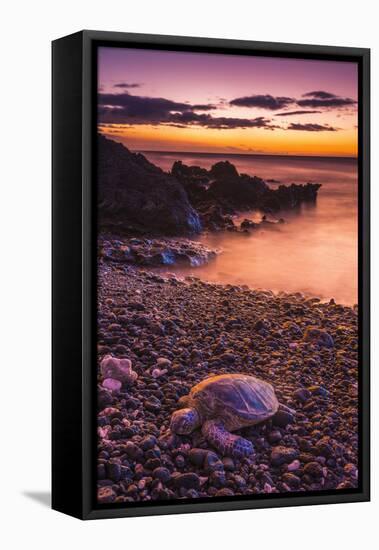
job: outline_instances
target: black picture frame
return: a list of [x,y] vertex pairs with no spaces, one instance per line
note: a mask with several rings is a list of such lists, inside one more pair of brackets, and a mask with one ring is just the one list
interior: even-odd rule
[[[57,40],[52,43],[52,90],[53,98],[52,119],[53,240],[52,343],[52,508],[81,519],[88,519],[261,508],[366,501],[370,499],[370,217],[370,49],[167,36],[95,31],[85,30]],[[226,497],[218,500],[141,503],[125,506],[112,505],[97,507],[94,498],[94,461],[96,442],[94,418],[96,377],[95,372],[96,287],[95,282],[96,256],[96,219],[94,178],[96,158],[95,138],[96,134],[96,48],[100,45],[115,45],[141,48],[251,55],[265,55],[314,59],[353,60],[359,64],[359,126],[359,173],[359,359],[360,363],[359,390],[360,488],[310,494],[266,495],[258,498]]]

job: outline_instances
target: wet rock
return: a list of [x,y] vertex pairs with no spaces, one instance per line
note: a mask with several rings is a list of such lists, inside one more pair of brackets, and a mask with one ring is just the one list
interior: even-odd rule
[[301,484],[301,479],[297,476],[291,473],[285,473],[282,478],[283,480],[290,488],[295,490],[299,488]]
[[218,470],[212,472],[209,479],[209,483],[214,487],[219,488],[221,488],[225,486],[227,482],[224,470]]
[[253,326],[254,330],[259,331],[263,329],[267,330],[270,326],[269,322],[267,320],[263,319],[259,319],[259,320],[255,322]]
[[308,387],[308,389],[312,395],[318,395],[323,397],[327,397],[329,394],[328,390],[322,386],[315,385],[313,386]]
[[194,233],[200,232],[201,227],[199,217],[189,202],[187,195],[183,187],[174,177],[167,174],[151,163],[141,153],[132,153],[123,145],[99,135],[98,140],[98,192],[99,223],[101,227],[109,227],[131,229],[137,232],[154,232],[171,235]]
[[160,410],[161,408],[161,402],[159,399],[152,395],[150,398],[144,401],[144,406],[148,411],[152,412],[156,412]]
[[289,424],[293,424],[295,421],[295,417],[289,412],[285,410],[279,409],[272,418],[272,421],[275,426],[281,427],[285,427]]
[[171,367],[172,363],[168,358],[160,357],[157,360],[157,364],[159,368],[165,369],[169,369]]
[[288,472],[292,472],[296,471],[300,469],[301,464],[299,460],[294,460],[294,461],[288,464],[287,468]]
[[98,404],[98,408],[101,410],[110,405],[113,403],[113,398],[111,392],[107,390],[104,388],[98,388],[97,394]]
[[171,477],[170,471],[167,468],[163,467],[157,467],[157,468],[153,470],[152,474],[154,478],[159,479],[161,482],[166,483],[170,481]]
[[330,443],[328,438],[324,438],[322,439],[316,443],[315,448],[317,455],[323,456],[327,458],[329,458],[333,456],[334,452],[332,445]]
[[282,438],[282,435],[280,431],[278,430],[273,430],[267,435],[267,439],[270,444],[274,444],[279,442]]
[[223,457],[222,462],[226,471],[234,471],[236,467],[234,460],[230,457]]
[[153,449],[157,443],[157,439],[156,437],[152,435],[147,435],[149,436],[145,436],[141,441],[139,447],[144,451],[146,451],[150,449]]
[[122,383],[118,380],[116,380],[112,378],[107,378],[103,381],[102,385],[104,388],[108,390],[116,393],[121,389],[122,385]]
[[212,472],[218,470],[224,470],[224,466],[222,462],[216,454],[212,452],[207,452],[207,453],[204,460],[204,465],[203,463],[204,469],[208,472]]
[[203,468],[205,459],[208,453],[209,452],[205,449],[198,448],[195,448],[191,449],[188,456],[191,463],[198,467],[199,469]]
[[304,474],[308,475],[313,478],[321,478],[323,474],[323,469],[321,465],[317,462],[309,462],[303,467]]
[[160,467],[161,463],[160,459],[158,458],[150,458],[145,462],[145,466],[144,464],[146,470],[154,470],[159,467]]
[[278,446],[273,448],[271,454],[270,459],[272,466],[280,466],[286,463],[291,463],[295,459],[296,459],[299,453],[296,449],[282,446]]
[[101,504],[111,503],[115,501],[116,495],[111,487],[102,487],[98,489],[97,494],[97,501],[100,505]]
[[185,473],[177,475],[174,479],[175,486],[179,488],[189,489],[193,489],[198,490],[200,487],[200,478],[196,473],[188,472],[190,473]]
[[121,465],[117,463],[113,462],[109,462],[107,465],[107,474],[109,478],[110,479],[116,482],[120,481],[121,475]]
[[152,370],[152,377],[155,379],[159,378],[163,376],[168,373],[167,369],[162,369],[156,368]]
[[313,327],[308,327],[304,334],[304,340],[310,342],[314,343],[321,347],[332,348],[334,347],[334,341],[331,335],[327,332],[325,330]]
[[126,384],[133,384],[138,377],[137,373],[132,369],[132,363],[130,359],[124,358],[117,358],[110,355],[106,355],[102,360],[100,364],[100,370],[102,374],[105,379],[114,379]]
[[305,403],[311,396],[312,395],[310,391],[305,388],[301,388],[295,391],[293,396],[295,400],[301,402],[301,403]]

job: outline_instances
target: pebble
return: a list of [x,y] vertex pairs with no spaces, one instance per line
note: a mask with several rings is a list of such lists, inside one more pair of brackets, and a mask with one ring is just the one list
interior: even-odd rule
[[158,467],[153,470],[152,474],[154,478],[158,479],[164,483],[166,483],[171,479],[171,475],[169,470],[167,468],[163,467]]
[[120,481],[121,475],[121,465],[117,463],[112,462],[108,462],[107,467],[107,474],[110,479],[116,482]]
[[101,504],[111,503],[115,501],[116,495],[111,487],[102,487],[98,489],[97,494],[97,501]]
[[332,348],[334,347],[334,342],[333,338],[329,333],[324,330],[313,327],[308,327],[304,334],[304,340],[310,342],[315,343],[321,347]]
[[311,393],[308,389],[304,388],[300,388],[294,392],[294,399],[299,402],[304,403],[310,398],[312,394]]
[[268,440],[270,444],[274,444],[279,442],[282,438],[282,435],[280,431],[276,430],[275,431],[271,431],[267,436],[267,440]]
[[303,469],[304,473],[312,477],[317,478],[321,478],[323,475],[323,469],[321,465],[317,462],[308,462],[304,467]]
[[122,383],[118,380],[111,378],[107,378],[103,380],[102,385],[105,388],[113,392],[117,392],[121,389],[122,385]]
[[152,412],[156,412],[160,410],[161,408],[161,401],[156,397],[152,395],[148,399],[144,401],[144,406],[148,411]]
[[204,464],[205,459],[208,453],[209,452],[205,449],[198,448],[194,448],[190,450],[188,457],[191,463],[198,467],[198,468],[202,469]]
[[157,438],[153,435],[147,435],[142,439],[141,440],[139,445],[143,451],[146,451],[153,448],[158,442]]
[[279,427],[285,427],[289,424],[293,424],[295,420],[294,417],[291,413],[284,410],[279,409],[276,413],[272,418],[272,420],[273,424]]
[[282,446],[277,446],[272,449],[271,455],[270,459],[273,466],[280,466],[286,463],[290,463],[297,457],[299,453],[296,449]]
[[159,357],[157,360],[157,365],[162,369],[168,369],[170,368],[172,364],[171,360],[168,359],[163,357]]
[[296,489],[300,487],[301,483],[301,479],[297,476],[291,473],[285,473],[282,477],[283,481],[291,488]]
[[288,464],[287,469],[290,472],[296,471],[300,468],[301,464],[299,460],[295,460]]
[[192,489],[198,490],[200,487],[200,477],[195,473],[194,473],[188,472],[190,473],[185,473],[175,476],[174,481],[175,485],[179,488]]

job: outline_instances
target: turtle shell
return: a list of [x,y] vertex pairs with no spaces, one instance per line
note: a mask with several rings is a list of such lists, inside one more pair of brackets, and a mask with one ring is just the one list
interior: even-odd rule
[[226,374],[211,377],[204,380],[191,389],[190,396],[192,402],[205,419],[217,418],[223,421],[227,429],[234,430],[261,422],[273,416],[277,411],[279,404],[272,385],[253,376],[242,374]]

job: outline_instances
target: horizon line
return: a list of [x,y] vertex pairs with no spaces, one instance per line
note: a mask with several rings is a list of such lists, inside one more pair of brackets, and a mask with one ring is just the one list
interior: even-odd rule
[[317,154],[313,155],[301,154],[287,154],[281,153],[277,154],[273,153],[249,153],[243,152],[239,153],[233,152],[207,152],[203,151],[199,152],[193,151],[180,151],[158,150],[134,149],[129,149],[135,153],[156,153],[184,155],[216,155],[220,156],[224,155],[235,156],[257,156],[280,157],[289,158],[287,157],[306,158],[318,158],[339,159],[358,160],[359,156],[357,155],[353,156],[343,155],[325,155]]

